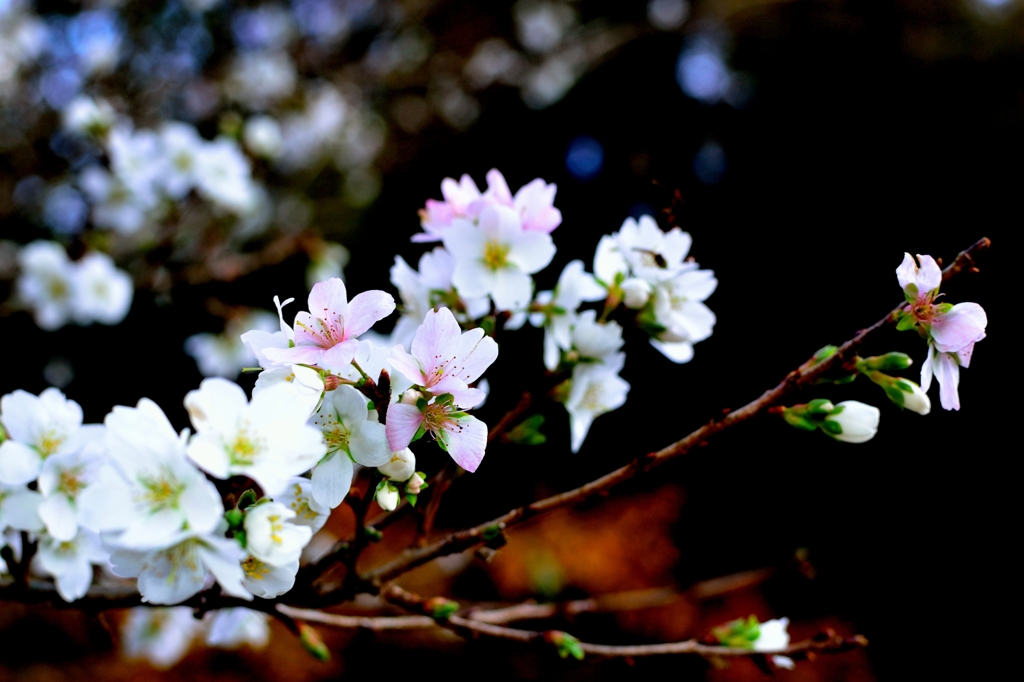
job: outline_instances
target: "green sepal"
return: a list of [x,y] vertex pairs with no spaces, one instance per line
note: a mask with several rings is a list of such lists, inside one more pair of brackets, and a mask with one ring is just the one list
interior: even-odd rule
[[367,410],[369,411],[376,410],[376,407],[374,401],[370,400],[368,400],[367,406]]
[[950,303],[942,303],[934,306],[935,312],[941,314],[945,314],[949,312],[954,306]]
[[807,403],[805,409],[807,414],[829,414],[835,409],[834,405],[827,399],[814,399]]
[[256,504],[257,500],[255,491],[251,489],[248,489],[242,493],[238,500],[236,507],[238,509],[244,510]]
[[[418,498],[418,494],[405,493],[405,498],[411,506],[415,507]],[[422,485],[421,488],[422,490]]]
[[412,439],[411,442],[416,442],[424,436],[426,432],[426,428],[422,424],[417,430]]
[[911,283],[907,285],[904,289],[904,296],[906,301],[911,304],[915,303],[918,299],[919,293],[916,284]]
[[425,411],[428,405],[428,401],[425,398],[421,397],[416,400],[416,406],[421,412]]
[[243,374],[260,372],[263,371],[263,367],[243,367],[241,371]]
[[801,430],[809,431],[813,431],[817,428],[816,424],[805,417],[795,412],[790,409],[786,409],[782,414],[784,420],[792,426]]
[[902,317],[899,320],[896,327],[898,331],[902,331],[909,330],[915,327],[917,323],[917,319],[911,314],[907,313],[903,313]]
[[831,420],[823,420],[820,425],[820,428],[827,433],[831,435],[840,435],[842,432],[842,428],[839,423]]
[[247,549],[247,539],[245,531],[241,529],[239,529],[234,532],[232,537],[236,540],[243,549]]
[[890,400],[901,408],[904,408],[905,398],[905,393],[896,386],[891,384],[891,385],[884,387],[885,393]]

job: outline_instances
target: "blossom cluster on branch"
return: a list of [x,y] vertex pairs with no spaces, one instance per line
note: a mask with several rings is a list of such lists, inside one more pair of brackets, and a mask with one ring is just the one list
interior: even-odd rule
[[[565,406],[571,428],[570,450],[579,451],[595,418],[624,404],[630,386],[618,375],[625,363],[624,324],[640,329],[669,361],[682,364],[694,358],[693,344],[710,337],[716,317],[705,304],[718,282],[690,258],[691,236],[677,227],[665,233],[650,216],[626,220],[619,231],[600,238],[590,274],[580,259],[564,267],[554,291],[538,291],[533,277],[552,262],[561,214],[554,206],[556,187],[538,178],[512,193],[500,171],[491,170],[484,192],[467,176],[442,182],[443,201],[427,201],[414,243],[442,242],[421,256],[418,272],[397,256],[390,273],[403,305],[390,335],[374,329],[399,308],[391,294],[373,289],[351,296],[340,277],[317,282],[289,325],[278,297],[276,328],[249,329],[239,338],[257,360],[259,373],[251,398],[233,381],[210,377],[183,398],[192,428],[177,433],[159,405],[143,397],[135,407],[115,406],[101,424],[84,424],[82,407],[53,387],[37,396],[18,390],[0,398],[0,530],[4,532],[3,570],[26,586],[31,573],[51,578],[57,593],[69,603],[85,597],[93,583],[133,578],[143,603],[172,606],[202,594],[216,594],[235,603],[281,599],[295,587],[304,551],[334,509],[347,500],[362,469],[367,471],[366,493],[357,503],[360,526],[371,494],[383,511],[394,511],[403,497],[413,506],[428,483],[416,460],[437,454],[423,445],[432,442],[470,474],[482,465],[492,433],[471,411],[483,404],[492,390],[482,376],[500,358],[498,341],[530,322],[544,330],[544,343],[536,351],[536,370],[553,386],[548,395]],[[943,275],[932,258],[921,256],[919,266],[908,256],[897,272],[907,303],[891,315],[901,329],[916,329],[930,347],[921,385],[889,374],[911,365],[902,352],[863,358],[826,345],[800,371],[835,365],[842,373],[827,380],[838,386],[865,375],[896,404],[923,415],[931,410],[926,391],[933,372],[942,384],[942,407],[958,409],[955,368],[966,366],[988,322],[980,305],[935,303]],[[819,400],[775,409],[792,426],[849,443],[866,443],[879,429],[880,409],[859,402]],[[730,623],[714,635],[723,646],[767,653],[787,650],[786,620],[758,624],[755,619]],[[242,612],[217,617],[210,630],[213,641],[235,641],[225,632],[263,632]],[[536,442],[538,422],[529,419],[513,429],[503,420],[498,428],[517,432],[517,442]],[[563,655],[583,655],[578,640],[563,632],[552,639]],[[442,599],[428,613],[444,620],[458,607]],[[358,549],[346,559],[353,589]],[[399,599],[419,607],[419,598],[395,592]],[[793,665],[787,657],[776,657],[775,665]],[[359,527],[360,541],[371,531]]]

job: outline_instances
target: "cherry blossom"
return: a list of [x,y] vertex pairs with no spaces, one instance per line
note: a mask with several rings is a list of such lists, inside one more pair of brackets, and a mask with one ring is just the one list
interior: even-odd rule
[[102,427],[92,425],[82,426],[82,411],[77,402],[68,399],[57,388],[47,388],[38,397],[19,389],[0,398],[0,420],[10,437],[0,445],[0,482],[9,485],[26,484],[36,479],[42,470],[44,461],[51,456],[78,452],[87,443],[102,436]]
[[320,505],[333,509],[340,504],[350,489],[354,472],[353,463],[374,467],[386,463],[391,455],[384,426],[374,418],[368,418],[368,400],[351,386],[343,385],[335,390],[326,394],[322,405],[309,421],[321,432],[328,453],[316,466],[312,475],[312,494]]
[[350,363],[358,347],[357,337],[371,328],[373,324],[390,314],[395,308],[394,299],[387,293],[377,290],[364,292],[356,296],[349,303],[344,283],[339,279],[334,278],[314,285],[308,299],[310,312],[301,312],[296,316],[294,328],[294,347],[262,349],[264,356],[273,363],[289,365],[295,364],[316,365],[327,368],[342,368]]
[[41,535],[37,558],[39,567],[54,579],[58,594],[67,602],[72,602],[84,596],[92,582],[94,564],[106,564],[108,554],[103,550],[98,535],[82,527],[70,540],[59,540],[46,534]]
[[678,363],[689,362],[693,356],[693,344],[710,337],[717,317],[703,302],[717,288],[717,281],[710,270],[693,270],[679,275],[654,287],[652,311],[654,323],[659,329],[650,343],[672,361]]
[[543,326],[545,331],[543,351],[544,364],[547,369],[553,371],[557,368],[562,352],[571,349],[571,332],[576,312],[582,303],[602,300],[606,295],[606,290],[595,281],[594,276],[585,272],[582,261],[574,260],[567,264],[561,274],[554,290],[539,292],[536,298],[536,304],[544,310],[530,314],[530,322],[535,326]]
[[604,362],[591,364],[583,363],[576,365],[573,371],[571,388],[565,402],[565,407],[570,417],[571,449],[573,453],[578,452],[584,441],[595,418],[624,405],[630,384],[617,375],[624,365],[625,357],[624,353],[617,353],[606,358]]
[[161,408],[148,399],[142,399],[135,408],[116,406],[105,419],[106,433],[105,443],[110,463],[95,470],[95,478],[77,495],[76,508],[81,525],[97,531],[106,531],[109,546],[143,550],[167,546],[184,530],[203,533],[212,532],[223,516],[223,506],[216,488],[186,458],[187,431],[177,435]]
[[104,253],[91,252],[75,263],[75,272],[73,307],[72,315],[78,324],[85,325],[95,322],[110,325],[117,324],[123,320],[129,311],[133,297],[133,282],[127,273],[116,268],[112,259]]
[[247,555],[241,565],[243,575],[242,584],[252,595],[264,599],[274,598],[291,590],[294,585],[296,575],[299,569],[299,558],[295,559],[290,563],[279,566],[274,566],[261,561],[252,555]]
[[146,659],[155,669],[164,670],[169,669],[181,660],[190,648],[201,627],[200,623],[193,615],[193,609],[185,607],[161,608],[137,607],[129,610],[121,629],[121,648],[124,655],[132,659]]
[[[435,311],[431,310],[427,312],[411,343],[411,354],[399,346],[392,348],[389,359],[393,367],[414,383],[433,395],[452,394],[457,404],[467,408],[474,407],[484,399],[483,391],[469,387],[497,358],[498,346],[492,338],[485,336],[483,329],[477,328],[463,332],[451,311],[447,307]],[[405,447],[407,443],[401,447],[392,446],[391,450],[396,451]]]
[[205,642],[208,646],[227,649],[237,649],[244,645],[259,649],[265,648],[269,640],[270,634],[267,614],[247,608],[226,608],[207,614],[205,620],[207,631]]
[[[755,651],[770,653],[786,649],[790,643],[790,637],[787,630],[789,622],[788,618],[770,620],[759,624],[758,637],[753,642],[753,647]],[[776,655],[771,657],[774,664],[780,668],[791,669],[795,666],[793,660],[786,656]]]
[[50,331],[60,328],[69,321],[73,314],[74,290],[74,268],[63,247],[55,242],[35,241],[22,248],[18,257],[21,273],[16,284],[19,297],[32,309],[36,323],[43,329]]
[[138,578],[138,588],[144,602],[163,605],[178,604],[203,590],[208,572],[212,574],[226,594],[251,601],[252,595],[242,585],[244,574],[240,563],[245,554],[237,542],[218,533],[198,533],[194,531],[182,531],[171,538],[165,547],[149,551],[135,551],[127,549],[116,549],[111,556],[111,570],[116,575],[127,578]]
[[399,402],[388,409],[387,434],[390,448],[396,452],[405,449],[416,437],[429,432],[458,465],[470,472],[475,471],[484,457],[487,439],[487,428],[484,423],[463,411],[467,406],[456,404],[450,393],[429,400],[421,399],[416,406]]
[[323,527],[330,515],[330,508],[319,504],[313,496],[312,491],[312,483],[308,478],[300,477],[292,477],[289,481],[285,491],[277,496],[275,500],[294,512],[295,516],[290,521],[295,524],[309,527],[314,534]]
[[184,403],[197,432],[188,445],[188,456],[198,466],[215,477],[223,479],[235,475],[252,477],[271,498],[285,489],[289,478],[311,469],[325,453],[320,432],[306,423],[308,416],[307,405],[292,400],[292,393],[283,387],[273,387],[256,394],[250,403],[240,387],[224,379],[213,378],[202,381],[200,389],[188,392]]
[[106,466],[107,456],[101,442],[93,441],[84,446],[80,451],[50,456],[44,463],[38,479],[38,490],[45,497],[37,510],[49,534],[59,541],[69,541],[77,535],[80,521],[84,514],[79,508],[78,497],[99,477],[101,467]]
[[246,538],[246,546],[251,556],[255,557],[265,564],[278,567],[293,563],[299,559],[302,551],[312,536],[312,530],[307,526],[290,523],[296,516],[295,512],[279,502],[263,502],[246,511],[244,522]]
[[471,298],[490,295],[499,310],[519,311],[528,304],[532,295],[532,282],[530,275],[546,267],[554,256],[555,247],[549,233],[524,230],[520,218],[512,208],[498,205],[488,205],[481,212],[478,226],[466,220],[457,220],[443,234],[444,247],[454,256],[456,262],[452,278],[453,283],[460,294]]

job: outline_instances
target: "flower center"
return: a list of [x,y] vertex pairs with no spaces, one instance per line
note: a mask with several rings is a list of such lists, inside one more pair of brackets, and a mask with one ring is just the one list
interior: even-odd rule
[[295,498],[289,506],[296,514],[297,519],[302,518],[310,520],[317,518],[317,514],[309,505],[308,500],[302,496],[302,490],[300,485],[295,484]]
[[490,239],[485,245],[483,260],[489,269],[496,270],[505,266],[507,262],[507,257],[510,250],[509,246]]
[[69,293],[69,288],[67,282],[61,278],[53,277],[48,280],[47,285],[48,292],[51,298],[55,300],[60,300],[68,297]]
[[80,466],[75,468],[61,472],[57,489],[73,498],[87,485],[80,478],[81,470]]
[[329,451],[334,451],[340,449],[348,449],[351,434],[340,421],[328,429],[323,431],[323,437]]
[[256,458],[263,450],[264,446],[260,438],[249,435],[248,426],[247,424],[240,428],[234,441],[227,448],[230,460],[233,465],[242,466],[250,466],[254,464]]
[[270,568],[262,562],[250,555],[242,564],[243,571],[248,579],[255,580],[261,580],[270,574]]
[[139,476],[138,481],[144,492],[139,496],[139,500],[148,506],[152,512],[170,508],[176,508],[181,494],[184,490],[185,486],[177,482],[172,473],[166,469],[156,476],[149,476],[145,475]]
[[41,455],[45,458],[57,452],[67,439],[67,435],[55,429],[50,429],[42,434],[38,442],[37,448]]

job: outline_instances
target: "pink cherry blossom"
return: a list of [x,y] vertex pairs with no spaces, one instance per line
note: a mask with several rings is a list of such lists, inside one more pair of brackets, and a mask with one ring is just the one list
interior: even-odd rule
[[487,427],[483,422],[464,412],[450,400],[433,399],[423,406],[400,403],[391,406],[388,411],[386,430],[390,450],[397,452],[407,447],[421,430],[431,433],[443,449],[447,451],[458,465],[470,472],[475,472],[484,457],[487,439]]
[[395,302],[390,294],[377,290],[360,293],[349,302],[344,283],[337,277],[314,285],[308,299],[310,312],[301,312],[296,315],[294,326],[294,346],[289,348],[265,348],[264,353],[268,360],[279,365],[301,364],[322,366],[326,368],[343,369],[351,362],[358,348],[357,337],[369,330],[375,323],[390,314],[395,308]]
[[478,328],[463,332],[451,311],[443,307],[436,311],[431,310],[427,312],[422,325],[416,331],[411,346],[411,355],[400,346],[392,348],[389,359],[393,367],[414,383],[433,395],[453,394],[456,404],[464,408],[470,408],[480,403],[484,397],[483,391],[467,386],[477,379],[496,360],[498,349],[495,339],[485,336],[482,329]]
[[951,353],[937,351],[934,345],[929,345],[929,356],[922,366],[921,381],[921,389],[926,392],[930,389],[933,374],[940,386],[940,403],[945,410],[960,410],[960,402],[958,393],[959,375],[960,367],[968,367],[973,353],[973,343],[958,352]]
[[971,346],[985,337],[985,329],[987,325],[987,315],[981,306],[975,303],[969,302],[954,305],[951,309],[944,313],[937,313],[932,317],[930,325],[930,333],[937,350],[941,352],[958,352],[969,345]]

